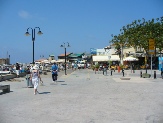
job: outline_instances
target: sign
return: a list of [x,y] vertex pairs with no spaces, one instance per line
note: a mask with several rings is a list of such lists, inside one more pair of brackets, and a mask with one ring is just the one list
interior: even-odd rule
[[161,69],[163,66],[163,57],[161,56],[162,57],[158,57],[159,62],[159,66],[157,67],[159,67],[159,71],[161,71]]
[[97,54],[97,49],[93,48],[90,48],[90,53],[93,54]]
[[153,39],[149,39],[149,54],[154,54],[155,52],[155,40]]

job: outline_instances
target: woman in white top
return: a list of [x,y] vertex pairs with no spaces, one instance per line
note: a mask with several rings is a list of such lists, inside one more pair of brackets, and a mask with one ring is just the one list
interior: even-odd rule
[[37,90],[39,83],[39,78],[41,82],[41,78],[39,72],[39,67],[36,65],[35,65],[32,70],[31,73],[30,79],[32,82],[34,86],[34,93],[35,95],[39,92]]

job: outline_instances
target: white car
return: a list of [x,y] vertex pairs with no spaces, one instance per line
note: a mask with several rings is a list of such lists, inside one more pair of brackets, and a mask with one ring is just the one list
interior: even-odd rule
[[8,71],[0,71],[0,74],[10,74],[12,72]]
[[85,67],[85,63],[84,62],[80,62],[79,64],[78,62],[78,68],[80,65],[80,68],[84,69]]

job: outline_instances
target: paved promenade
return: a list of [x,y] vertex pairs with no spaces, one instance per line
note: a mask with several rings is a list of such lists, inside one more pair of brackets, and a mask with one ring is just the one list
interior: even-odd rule
[[[130,70],[125,70],[125,77],[122,77],[122,73],[118,73],[116,70],[111,77],[109,70],[107,75],[103,75],[102,72],[98,72],[95,74],[93,70],[87,69],[73,71],[67,70],[68,75],[64,75],[64,71],[59,73],[59,77],[57,83],[52,82],[51,73],[48,73],[48,75],[42,75],[42,79],[44,82],[44,86],[40,85],[38,89],[39,94],[35,95],[33,93],[33,88],[27,88],[25,78],[18,78],[17,81],[6,81],[0,82],[0,84],[10,84],[11,92],[6,94],[0,93],[0,123],[163,123],[163,80],[160,75],[160,71],[156,71],[157,75],[155,80],[153,77],[149,78],[140,78],[140,70],[136,71],[132,74]],[[130,78],[130,80],[122,80],[119,78]],[[147,73],[152,73],[149,69]],[[145,70],[142,72],[145,73]]]

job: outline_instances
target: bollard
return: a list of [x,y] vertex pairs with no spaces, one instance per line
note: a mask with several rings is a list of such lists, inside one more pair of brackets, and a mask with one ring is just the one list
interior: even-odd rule
[[118,73],[120,73],[120,66],[118,66]]
[[122,69],[122,72],[124,78],[124,69]]
[[163,68],[161,68],[161,76],[163,80]]
[[105,72],[106,74],[107,76],[107,68]]
[[156,79],[156,71],[154,71],[154,79]]
[[111,71],[111,77],[112,75],[112,69]]
[[142,79],[142,71],[140,71],[140,76]]
[[103,70],[103,76],[105,72],[105,68],[103,68],[102,72]]

